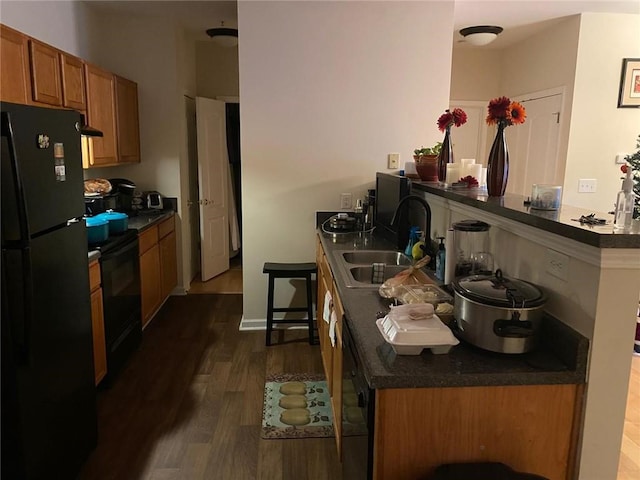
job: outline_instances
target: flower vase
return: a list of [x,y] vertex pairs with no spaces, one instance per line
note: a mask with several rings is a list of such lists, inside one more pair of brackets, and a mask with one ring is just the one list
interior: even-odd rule
[[503,197],[507,186],[509,166],[509,157],[508,148],[506,142],[505,133],[506,123],[501,121],[498,124],[498,130],[490,151],[487,168],[487,192],[490,197]]
[[447,126],[445,131],[445,135],[440,153],[438,157],[438,180],[444,183],[446,179],[447,164],[454,162],[451,140],[450,139],[450,134],[451,126]]

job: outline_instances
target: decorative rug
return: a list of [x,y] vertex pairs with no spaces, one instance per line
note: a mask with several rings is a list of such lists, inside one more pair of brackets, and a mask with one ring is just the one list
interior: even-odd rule
[[329,393],[326,382],[323,375],[313,374],[278,374],[268,376],[265,383],[262,428],[262,438],[269,439],[324,437],[330,437],[334,435],[332,418],[332,412]]

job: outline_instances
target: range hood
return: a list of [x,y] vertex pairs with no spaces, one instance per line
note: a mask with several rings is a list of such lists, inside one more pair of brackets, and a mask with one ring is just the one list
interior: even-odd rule
[[82,127],[81,125],[80,131],[81,135],[93,137],[103,137],[103,132],[95,128],[88,125],[87,126],[85,115],[81,114],[81,121]]

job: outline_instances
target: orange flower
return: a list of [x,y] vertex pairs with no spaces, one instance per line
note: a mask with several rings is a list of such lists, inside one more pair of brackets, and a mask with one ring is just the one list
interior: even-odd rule
[[512,102],[510,105],[510,120],[512,124],[521,124],[525,122],[526,116],[526,112],[523,106],[518,102]]
[[526,112],[524,107],[518,102],[512,101],[507,97],[502,96],[491,100],[488,106],[488,114],[486,118],[486,124],[491,125],[502,123],[508,126],[511,125],[524,123],[526,118]]

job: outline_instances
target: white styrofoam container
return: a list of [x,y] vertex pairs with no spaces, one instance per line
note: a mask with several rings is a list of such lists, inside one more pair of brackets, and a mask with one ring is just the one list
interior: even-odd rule
[[433,354],[444,354],[448,353],[451,347],[458,344],[459,340],[454,337],[450,329],[435,315],[425,320],[410,320],[398,321],[387,315],[386,317],[376,320],[376,324],[385,341],[390,344],[396,353],[402,355],[419,355],[424,348],[430,348]]

